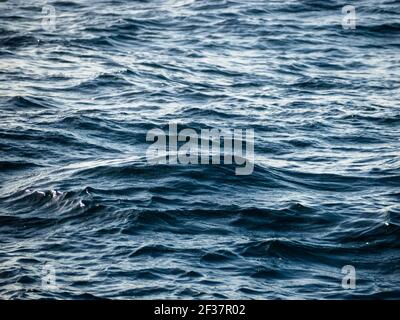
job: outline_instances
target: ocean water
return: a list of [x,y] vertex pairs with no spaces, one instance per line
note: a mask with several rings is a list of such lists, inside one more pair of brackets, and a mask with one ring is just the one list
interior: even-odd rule
[[[400,298],[400,0],[356,1],[356,29],[345,29],[342,25],[344,1],[171,0],[115,1],[29,1],[9,0],[0,2],[0,297],[4,299],[79,299],[102,298],[129,299],[178,298],[193,299],[343,299]],[[233,165],[148,164],[146,134],[155,127],[165,130],[172,121],[184,128],[254,129],[254,171],[251,175],[237,176]],[[355,287],[349,289],[343,286],[343,266],[355,267]]]

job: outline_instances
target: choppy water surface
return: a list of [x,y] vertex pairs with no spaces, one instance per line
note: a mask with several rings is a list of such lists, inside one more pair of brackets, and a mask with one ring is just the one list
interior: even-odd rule
[[[168,0],[129,1],[11,1],[0,1],[0,298],[274,298],[400,298],[400,23],[400,1],[357,1],[357,29],[342,29],[342,1]],[[255,129],[255,165],[253,175],[236,176],[232,165],[149,165],[145,159],[147,131],[154,128],[166,129],[170,121],[180,122],[182,128]],[[356,290],[343,290],[341,268],[346,265],[357,268]],[[44,265],[55,266],[58,289],[46,290],[41,279]],[[56,9],[56,30],[42,28],[42,7],[47,3]]]

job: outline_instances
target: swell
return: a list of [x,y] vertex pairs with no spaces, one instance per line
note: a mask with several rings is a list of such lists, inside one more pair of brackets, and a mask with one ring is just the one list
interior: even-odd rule
[[[120,1],[89,3],[85,1],[49,1],[57,10],[56,32],[42,29],[40,5],[9,1],[1,3],[0,36],[0,155],[0,297],[16,299],[180,298],[227,299],[269,299],[306,298],[346,299],[395,298],[399,296],[400,187],[398,87],[398,29],[396,1],[364,1],[357,5],[357,29],[345,31],[341,25],[343,3],[339,1],[187,1]],[[225,165],[223,153],[219,165],[148,164],[146,133],[156,127],[167,132],[169,122],[179,122],[179,129],[255,129],[255,158],[245,155],[236,159],[252,161],[255,170],[249,176],[236,176],[237,164]],[[41,270],[48,263],[57,268],[59,291],[51,292],[41,288]],[[341,290],[343,265],[354,265],[359,276],[356,290]]]

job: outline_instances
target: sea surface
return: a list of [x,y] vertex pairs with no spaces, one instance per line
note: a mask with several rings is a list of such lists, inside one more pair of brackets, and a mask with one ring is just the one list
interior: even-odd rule
[[[0,1],[0,298],[5,299],[152,299],[156,298],[211,299],[345,299],[400,298],[400,1],[389,0],[339,1],[259,1],[253,0],[33,1]],[[170,122],[178,122],[180,128],[254,129],[255,166],[252,175],[237,176],[234,165],[148,164],[146,157],[148,131],[157,128],[166,130]],[[356,7],[356,29],[344,29],[342,8],[349,3]],[[356,270],[355,289],[342,287],[344,265]]]

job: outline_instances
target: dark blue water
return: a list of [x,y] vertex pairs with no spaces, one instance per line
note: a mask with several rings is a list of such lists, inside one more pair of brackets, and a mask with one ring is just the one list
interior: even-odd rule
[[[248,298],[252,299],[279,298],[400,298],[400,0],[356,1],[357,29],[343,30],[341,9],[348,1],[165,0],[131,1],[46,1],[56,9],[55,31],[42,27],[44,1],[0,1],[0,298]],[[172,120],[184,128],[255,129],[254,173],[238,177],[232,165],[148,165],[146,133],[153,128],[165,129]],[[343,289],[341,268],[351,264],[356,270],[356,289]],[[48,291],[43,285],[43,266],[54,266],[58,287]]]

